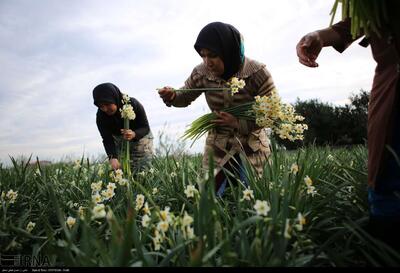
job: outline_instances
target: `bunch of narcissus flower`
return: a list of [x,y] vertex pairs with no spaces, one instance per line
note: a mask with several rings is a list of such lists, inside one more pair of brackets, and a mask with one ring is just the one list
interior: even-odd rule
[[271,128],[274,133],[282,139],[288,139],[289,141],[302,140],[304,131],[308,129],[307,124],[297,123],[304,120],[304,117],[296,114],[293,105],[282,103],[276,89],[272,89],[270,96],[255,96],[255,102],[252,107],[255,114],[256,125],[265,128]]
[[[123,94],[123,98],[122,100],[123,106],[121,110],[120,108],[121,116],[124,120],[124,129],[129,129],[129,124],[130,120],[134,120],[136,117],[136,115],[131,104],[130,103],[130,98],[127,94]],[[125,141],[124,141],[122,157],[122,168],[124,172],[125,173],[129,176],[131,175],[130,162],[130,154],[129,149],[130,145],[128,140],[127,140]]]
[[362,0],[335,0],[333,7],[331,11],[331,20],[330,25],[332,25],[337,9],[339,3],[342,4],[342,20],[349,18],[351,21],[351,33],[353,38],[356,38],[360,35],[364,34],[369,37],[373,33],[380,35],[380,28],[388,24],[394,24],[394,22],[390,22],[389,20],[387,7],[385,1],[379,0],[370,0],[366,1]]
[[[238,118],[238,119],[251,120],[255,121],[260,128],[270,128],[274,134],[283,139],[287,139],[291,141],[302,140],[304,131],[308,129],[308,126],[297,122],[303,121],[304,117],[296,114],[294,108],[289,104],[282,103],[276,89],[273,89],[268,96],[256,96],[254,101],[253,101],[236,106],[223,109],[221,111],[229,113]],[[202,116],[191,123],[190,127],[185,132],[182,139],[193,139],[194,142],[207,132],[217,126],[213,123],[211,121],[217,118],[216,114],[213,112]]]
[[[123,118],[129,120],[134,120],[136,117],[136,115],[131,104],[130,103],[130,99],[129,95],[125,94],[123,94],[123,98],[122,101],[123,105],[122,109],[120,109],[122,119]],[[125,129],[127,129],[126,127]]]
[[245,81],[243,79],[239,79],[236,77],[232,77],[228,83],[227,83],[231,90],[232,95],[233,95],[238,92],[239,92],[239,89],[243,89],[245,86]]

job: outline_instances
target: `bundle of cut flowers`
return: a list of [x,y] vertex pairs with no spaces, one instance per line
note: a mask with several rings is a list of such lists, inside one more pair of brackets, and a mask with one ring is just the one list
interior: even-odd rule
[[[120,108],[121,116],[124,120],[124,129],[130,129],[129,126],[130,120],[134,120],[136,117],[136,115],[131,104],[130,103],[130,99],[129,95],[125,94],[123,94],[123,98],[122,100],[123,106],[121,110]],[[123,142],[123,148],[122,146],[123,151],[121,154],[122,168],[124,172],[125,173],[129,176],[131,175],[130,160],[129,141],[127,140]]]
[[330,25],[332,25],[334,19],[337,11],[338,5],[341,4],[342,6],[342,20],[349,18],[351,21],[351,33],[353,38],[357,38],[359,35],[364,34],[367,36],[371,36],[371,33],[375,33],[380,37],[380,29],[386,25],[391,23],[388,14],[388,10],[386,5],[386,1],[378,0],[335,0],[334,4],[331,11],[331,20]]
[[[292,105],[283,103],[276,89],[273,89],[269,95],[265,96],[256,96],[254,101],[223,109],[221,111],[229,113],[240,119],[255,121],[258,126],[262,128],[270,128],[273,134],[282,139],[288,139],[289,141],[302,140],[304,131],[308,129],[307,125],[303,123],[298,123],[304,120],[303,116],[296,114],[295,110]],[[217,115],[213,112],[204,115],[192,122],[189,128],[185,132],[182,139],[192,139],[193,143],[210,130],[218,126],[210,121],[217,119]]]

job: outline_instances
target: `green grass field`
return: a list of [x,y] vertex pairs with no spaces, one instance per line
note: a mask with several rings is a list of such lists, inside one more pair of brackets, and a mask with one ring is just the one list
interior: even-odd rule
[[151,168],[128,179],[111,175],[107,162],[90,162],[86,157],[77,162],[61,162],[47,166],[29,165],[27,161],[13,161],[13,167],[0,167],[1,210],[0,217],[0,251],[2,256],[23,255],[31,257],[46,257],[47,265],[58,266],[254,266],[326,267],[400,265],[400,255],[382,243],[371,238],[363,229],[368,219],[366,183],[366,165],[367,151],[363,145],[350,148],[340,149],[310,147],[295,151],[287,151],[275,148],[261,178],[257,177],[251,167],[246,164],[246,173],[250,186],[248,190],[239,182],[236,186],[229,187],[222,198],[215,196],[212,175],[201,169],[201,156],[160,156],[153,159]]

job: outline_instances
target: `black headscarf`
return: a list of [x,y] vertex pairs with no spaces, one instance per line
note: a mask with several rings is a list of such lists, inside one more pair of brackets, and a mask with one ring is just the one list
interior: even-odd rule
[[225,68],[222,77],[223,79],[227,80],[233,76],[234,74],[238,72],[244,60],[244,48],[241,34],[236,28],[229,24],[218,22],[214,22],[205,26],[200,32],[194,46],[199,55],[202,48],[207,49],[218,55],[224,63]]
[[111,83],[102,83],[104,84],[100,84],[94,88],[93,93],[94,104],[95,104],[98,108],[100,103],[111,103],[116,104],[120,109],[122,106],[122,94],[119,89],[118,87]]

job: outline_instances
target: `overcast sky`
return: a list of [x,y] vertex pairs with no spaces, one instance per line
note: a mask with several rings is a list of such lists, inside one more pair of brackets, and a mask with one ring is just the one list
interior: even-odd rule
[[[156,88],[167,85],[179,88],[201,60],[193,47],[197,36],[202,27],[215,20],[233,24],[244,36],[246,56],[265,63],[272,76],[280,94],[285,102],[295,102],[297,97],[303,100],[314,99],[335,104],[344,104],[352,93],[358,93],[361,89],[370,90],[375,64],[371,56],[370,48],[364,48],[355,43],[341,55],[330,48],[323,49],[319,59],[320,68],[308,68],[299,63],[294,49],[298,41],[305,33],[329,26],[331,8],[334,1],[318,0],[249,0],[245,1],[229,0],[114,0],[0,0],[0,107],[2,115],[0,126],[0,162],[7,164],[10,156],[32,155],[41,159],[57,161],[65,157],[96,156],[105,154],[95,122],[96,108],[93,104],[92,91],[95,86],[104,82],[112,82],[124,92],[138,99],[144,105],[157,146],[157,138],[162,131],[173,139],[177,139],[192,120],[209,111],[203,95],[187,108],[167,108],[157,94]],[[192,152],[201,152],[204,143],[202,139],[192,148]]]

